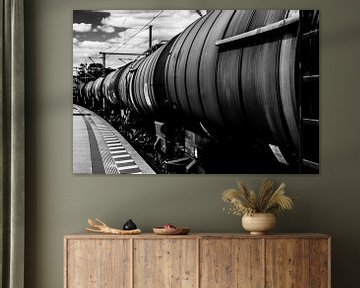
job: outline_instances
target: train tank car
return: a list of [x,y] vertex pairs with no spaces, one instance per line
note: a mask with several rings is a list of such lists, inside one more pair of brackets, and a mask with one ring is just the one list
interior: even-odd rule
[[118,80],[118,77],[117,76],[119,75],[118,71],[120,70],[116,70],[107,75],[104,80],[102,86],[102,92],[104,96],[109,103],[116,104],[118,103],[118,100],[116,96],[115,92],[113,88],[114,87],[114,83]]
[[83,89],[84,89],[85,102],[88,107],[91,107],[93,102],[92,85],[93,87],[94,81],[90,81],[86,83]]
[[86,104],[85,101],[85,95],[84,91],[85,83],[80,83],[77,87],[78,92],[76,93],[78,94],[77,103],[82,104],[80,105],[84,105]]
[[173,107],[186,118],[190,118],[201,123],[209,133],[218,139],[227,138],[240,138],[239,135],[245,135],[266,145],[270,144],[279,146],[290,153],[298,150],[299,137],[295,88],[296,78],[295,74],[297,30],[296,25],[285,34],[273,34],[269,33],[242,43],[235,41],[220,46],[214,45],[217,41],[237,35],[295,16],[299,11],[275,10],[244,10],[240,11],[224,10],[209,13],[185,29],[176,40],[172,48],[166,64],[165,81],[167,97]]
[[132,97],[134,105],[139,114],[143,117],[147,117],[156,120],[168,120],[171,116],[171,108],[167,100],[164,81],[165,77],[165,64],[173,44],[177,36],[176,36],[167,43],[159,48],[143,60],[138,66],[135,71],[132,83]]
[[124,71],[120,77],[118,88],[122,103],[124,103],[125,107],[129,108],[135,111],[141,116],[141,112],[138,110],[138,106],[135,101],[134,96],[134,77],[136,72],[141,64],[142,63],[144,62],[146,57],[141,57],[131,62],[126,68],[125,66]]
[[96,100],[96,101],[101,102],[103,98],[102,87],[101,88],[104,78],[105,77],[100,77],[94,81],[93,88],[93,94]]
[[104,77],[98,77],[94,82],[91,89],[92,97],[93,97],[92,100],[93,109],[96,111],[100,109],[103,105],[103,96],[101,87],[104,79]]

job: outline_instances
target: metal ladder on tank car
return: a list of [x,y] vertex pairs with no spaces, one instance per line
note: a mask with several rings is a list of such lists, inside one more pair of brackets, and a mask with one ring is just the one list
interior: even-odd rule
[[318,19],[319,15],[319,10],[300,10],[299,45],[300,52],[299,59],[299,102],[300,106],[299,113],[300,148],[299,155],[299,173],[318,173],[319,169],[319,27],[319,23]]

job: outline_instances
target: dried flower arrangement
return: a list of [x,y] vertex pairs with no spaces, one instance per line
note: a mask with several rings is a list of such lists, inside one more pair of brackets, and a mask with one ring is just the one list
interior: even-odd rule
[[250,215],[258,213],[264,213],[283,214],[287,210],[291,210],[294,206],[294,199],[289,196],[285,195],[285,189],[286,185],[283,183],[275,190],[273,189],[274,183],[271,179],[264,179],[260,186],[258,194],[251,190],[250,191],[242,181],[238,181],[238,189],[233,188],[225,190],[222,194],[222,198],[225,202],[230,203],[229,213],[240,216],[245,215]]

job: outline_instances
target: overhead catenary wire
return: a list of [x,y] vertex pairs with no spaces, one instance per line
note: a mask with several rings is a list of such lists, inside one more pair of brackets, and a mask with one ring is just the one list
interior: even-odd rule
[[[130,14],[127,16],[126,17],[119,27],[123,27],[123,26],[126,22],[128,18],[132,15],[132,11],[134,10],[130,10]],[[117,45],[118,45],[118,43],[113,46],[111,46],[105,49],[101,49],[104,51],[107,51],[113,48]]]
[[[99,58],[98,54],[99,53],[95,52],[89,55],[87,56],[89,57],[84,57],[81,61],[82,62],[86,61],[87,59],[88,58],[92,61],[94,61],[90,58]],[[111,49],[117,45],[119,44],[115,44],[115,45],[105,48],[105,46],[99,48],[101,49],[98,50],[107,51]],[[132,15],[133,10],[130,10],[130,14],[127,16],[126,17],[122,23],[121,23],[120,27],[122,27],[130,16]]]
[[[162,10],[156,15],[148,22],[135,33],[132,35],[125,41],[121,43],[118,43],[119,47],[117,49],[121,48],[123,46],[136,36],[143,31],[153,22],[163,13],[163,10]],[[115,44],[114,47],[116,46]],[[117,51],[116,49],[115,51]]]
[[[123,46],[131,40],[136,36],[143,31],[161,15],[164,11],[165,10],[162,10],[149,21],[136,32],[123,42],[116,43],[116,44],[103,50],[103,51],[107,51],[111,50],[113,52],[117,51]],[[86,62],[87,58],[94,58],[97,56],[98,58],[98,54],[95,52],[90,55],[84,58]],[[132,14],[132,10],[131,10],[129,15],[125,18],[121,25],[121,27]]]
[[[127,28],[128,32],[132,31],[130,30],[136,29],[137,31],[129,36],[121,42],[121,41],[118,42],[113,45],[105,47],[98,48],[97,50],[107,52],[111,51],[112,52],[117,52],[138,35],[142,32],[147,29],[149,25],[155,21],[164,11],[165,10],[153,10],[153,12],[159,12],[151,18],[147,23],[140,28]],[[80,62],[88,62],[88,56],[89,57],[94,59],[99,57],[98,51],[96,51],[84,57],[84,59]],[[129,14],[124,18],[120,26],[122,26],[126,23],[133,13],[132,9]],[[94,62],[91,58],[90,61]],[[139,57],[134,57],[136,58],[140,57],[138,56]]]
[[[148,26],[149,25],[155,21],[163,12],[163,10],[162,10],[156,15],[148,22],[143,26],[135,33],[128,38],[128,39],[123,42],[118,43],[113,46],[109,48],[104,50],[104,51],[108,51],[110,50],[113,52],[117,51],[123,46],[131,40],[140,33],[145,30]],[[126,19],[122,22],[124,23]],[[137,59],[139,56],[135,58]],[[115,47],[118,46],[117,48]]]
[[[129,37],[125,42],[115,44],[115,45],[109,48],[110,49],[113,49],[112,52],[113,51],[119,51],[117,50],[126,44],[136,36],[140,33],[142,32],[153,22],[165,11],[163,10],[162,10],[155,16],[138,31],[134,34]],[[119,46],[115,49],[114,49],[116,46]],[[107,51],[108,49],[104,50]],[[200,17],[202,16],[200,15],[199,15]]]

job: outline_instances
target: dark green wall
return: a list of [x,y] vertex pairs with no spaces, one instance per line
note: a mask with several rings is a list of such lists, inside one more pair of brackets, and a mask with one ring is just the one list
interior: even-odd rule
[[27,183],[26,210],[26,287],[39,288],[63,288],[63,234],[83,231],[88,216],[97,217],[114,226],[120,226],[128,218],[132,218],[146,232],[153,226],[168,222],[178,225],[190,225],[195,232],[240,232],[240,218],[225,214],[220,196],[221,191],[234,185],[236,179],[241,178],[250,185],[256,185],[264,175],[188,176],[73,176],[72,168],[72,9],[160,9],[269,8],[316,8],[321,10],[321,44],[320,49],[321,63],[320,134],[321,170],[319,175],[276,175],[270,176],[278,182],[283,181],[288,185],[289,194],[298,196],[295,210],[279,220],[278,232],[323,232],[333,236],[333,287],[346,288],[359,287],[360,231],[359,214],[360,192],[360,135],[359,131],[360,121],[359,69],[360,41],[359,1],[286,1],[224,0],[220,1],[190,0],[177,1],[115,0],[92,1],[86,0],[27,0],[25,4],[27,116],[26,175]]

